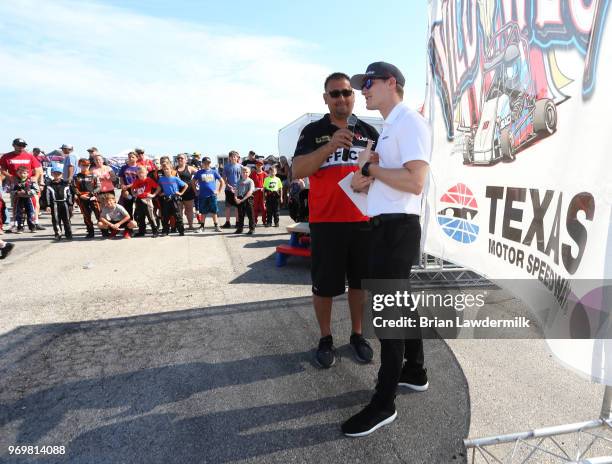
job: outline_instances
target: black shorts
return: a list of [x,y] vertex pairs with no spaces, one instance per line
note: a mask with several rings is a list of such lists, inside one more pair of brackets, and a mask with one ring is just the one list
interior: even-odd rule
[[234,191],[233,193],[230,189],[226,189],[225,192],[225,202],[227,206],[232,206],[237,207],[238,205],[236,204]]
[[349,223],[344,222],[340,223],[310,223],[312,265],[311,270],[313,294],[323,297],[331,297],[340,295],[344,293],[346,280],[350,289],[361,289],[361,280],[367,278],[370,226],[369,222],[359,222]]

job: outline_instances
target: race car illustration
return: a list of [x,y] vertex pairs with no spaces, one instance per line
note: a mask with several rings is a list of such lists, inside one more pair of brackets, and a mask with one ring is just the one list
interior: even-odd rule
[[497,32],[490,40],[483,72],[485,82],[490,82],[483,92],[485,99],[477,126],[471,127],[465,135],[462,152],[464,164],[492,164],[500,160],[513,161],[518,152],[538,137],[544,137],[555,132],[557,125],[557,116],[556,105],[551,99],[545,98],[538,99],[530,70],[529,57],[529,45],[526,39],[522,36],[516,23],[508,23]]

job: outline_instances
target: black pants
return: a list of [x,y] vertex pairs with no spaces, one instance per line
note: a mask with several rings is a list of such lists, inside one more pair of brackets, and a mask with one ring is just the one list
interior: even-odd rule
[[[418,215],[402,215],[402,217],[389,219],[383,215],[371,219],[372,230],[370,238],[369,261],[368,271],[370,279],[400,279],[408,282],[412,265],[419,252],[420,246],[421,230]],[[423,343],[421,338],[414,339],[381,339],[381,364],[378,374],[378,381],[372,403],[383,409],[394,410],[394,400],[402,369],[420,372],[423,368],[424,362]]]
[[119,204],[124,207],[130,216],[131,219],[135,218],[134,217],[134,212],[135,198],[131,196],[130,194],[131,198],[125,198],[122,193],[119,200]]
[[246,201],[242,202],[238,205],[238,220],[236,228],[239,231],[243,231],[245,214],[248,218],[249,222],[249,230],[254,230],[253,213],[253,198],[251,195]]
[[72,238],[72,235],[70,219],[70,208],[68,204],[64,201],[57,201],[50,205],[51,209],[52,223],[55,235],[61,235],[61,229],[63,226],[64,235],[68,238]]
[[96,198],[92,196],[93,200],[79,198],[77,199],[79,207],[83,216],[84,222],[89,235],[94,233],[94,224],[91,217],[93,214],[98,222],[100,218],[100,209],[99,204]]
[[182,216],[180,212],[179,201],[176,197],[171,197],[165,196],[161,198],[161,209],[162,217],[163,233],[165,234],[169,233],[170,227],[169,221],[171,217],[175,218],[176,227],[179,233],[184,234],[184,228]]
[[274,222],[277,226],[279,223],[279,217],[280,197],[277,192],[267,192],[265,201],[267,214],[266,219],[266,223],[271,226],[272,222],[274,218]]
[[138,225],[139,229],[139,233],[144,234],[146,231],[146,220],[148,220],[152,230],[155,234],[158,230],[158,229],[154,215],[154,208],[152,200],[149,198],[142,199],[138,198],[135,201],[135,211],[134,215]]

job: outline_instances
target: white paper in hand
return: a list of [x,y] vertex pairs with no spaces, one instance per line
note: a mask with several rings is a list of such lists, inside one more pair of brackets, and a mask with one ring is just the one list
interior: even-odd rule
[[367,193],[355,192],[351,187],[351,181],[355,173],[351,172],[338,183],[338,184],[351,200],[360,211],[363,215],[367,215]]

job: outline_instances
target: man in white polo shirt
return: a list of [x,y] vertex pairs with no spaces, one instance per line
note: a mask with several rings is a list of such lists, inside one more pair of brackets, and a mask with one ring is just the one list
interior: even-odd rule
[[[365,74],[359,74],[351,77],[351,87],[361,90],[369,110],[379,110],[384,119],[383,131],[380,135],[375,153],[365,154],[361,171],[354,176],[352,186],[357,191],[367,191],[367,211],[372,227],[368,257],[369,261],[369,279],[395,279],[408,282],[412,264],[418,256],[421,233],[419,218],[423,188],[426,181],[431,153],[431,136],[429,126],[422,116],[402,103],[405,80],[398,68],[391,64],[383,62],[369,64]],[[394,402],[398,385],[418,391],[425,391],[429,386],[424,362],[423,345],[419,330],[417,338],[395,339],[381,339],[381,361],[375,393],[370,403],[360,412],[341,425],[345,435],[356,437],[368,435],[380,427],[393,422],[397,416]]]

